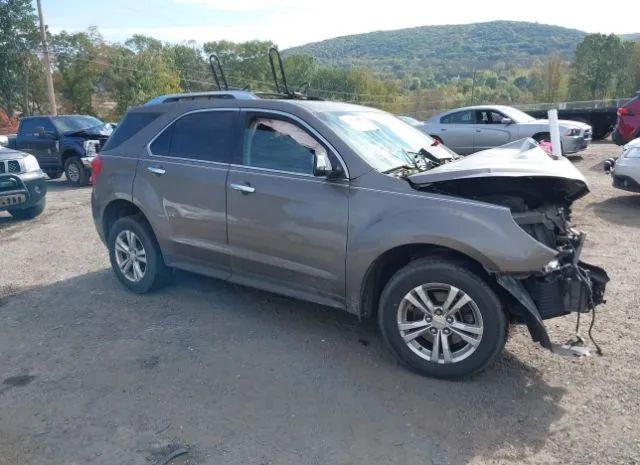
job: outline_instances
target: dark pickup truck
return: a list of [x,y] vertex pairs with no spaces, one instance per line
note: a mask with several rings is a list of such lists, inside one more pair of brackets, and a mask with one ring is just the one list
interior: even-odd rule
[[9,137],[8,147],[31,154],[36,157],[41,168],[51,179],[58,179],[64,172],[70,185],[80,186],[87,185],[90,179],[91,162],[113,130],[111,124],[106,124],[94,117],[86,115],[67,115],[63,116],[36,116],[21,118],[17,136]]

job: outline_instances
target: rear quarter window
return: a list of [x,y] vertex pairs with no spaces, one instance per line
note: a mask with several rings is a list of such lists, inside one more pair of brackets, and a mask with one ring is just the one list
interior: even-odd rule
[[153,121],[161,115],[161,113],[141,112],[130,112],[123,119],[109,138],[102,149],[103,151],[110,150],[117,147],[150,124]]

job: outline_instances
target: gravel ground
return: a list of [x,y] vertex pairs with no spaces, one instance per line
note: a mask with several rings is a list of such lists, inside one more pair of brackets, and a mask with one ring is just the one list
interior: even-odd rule
[[[33,222],[17,222],[0,212],[0,464],[157,464],[178,447],[189,451],[171,464],[542,464],[640,464],[640,373],[633,335],[640,333],[638,270],[640,250],[634,243],[640,228],[640,196],[613,189],[601,170],[602,160],[619,152],[615,145],[594,143],[575,163],[590,180],[593,193],[575,205],[574,222],[589,234],[583,258],[606,267],[612,279],[607,292],[608,304],[601,306],[594,333],[605,355],[572,360],[555,356],[533,344],[523,328],[514,328],[504,353],[492,368],[466,382],[445,382],[420,377],[397,365],[383,347],[374,325],[337,311],[185,273],[177,273],[171,286],[153,295],[139,296],[125,291],[108,268],[107,255],[94,230],[89,208],[90,189],[68,189],[63,182],[50,182],[47,211]],[[554,339],[562,342],[573,335],[575,315],[547,322]]]

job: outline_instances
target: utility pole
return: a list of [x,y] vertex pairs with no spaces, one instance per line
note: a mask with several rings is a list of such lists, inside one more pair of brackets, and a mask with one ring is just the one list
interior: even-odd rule
[[57,115],[57,110],[51,70],[49,55],[47,35],[42,12],[41,0],[37,0],[37,5],[40,27],[42,38],[45,73],[47,83],[47,87],[50,109],[52,115]]

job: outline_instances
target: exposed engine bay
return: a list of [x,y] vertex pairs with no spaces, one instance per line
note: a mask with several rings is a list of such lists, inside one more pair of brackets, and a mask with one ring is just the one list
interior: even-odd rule
[[541,270],[522,275],[496,275],[496,280],[516,301],[511,311],[527,323],[533,339],[552,351],[560,353],[567,350],[551,342],[542,321],[574,312],[583,313],[593,311],[596,306],[604,302],[604,291],[609,278],[602,268],[582,262],[580,256],[586,235],[571,226],[571,205],[574,200],[588,193],[588,188],[584,182],[550,177],[480,177],[465,179],[455,179],[419,186],[420,190],[485,202],[509,208],[516,223],[534,239],[557,252],[556,258]]

